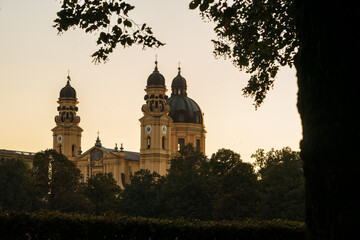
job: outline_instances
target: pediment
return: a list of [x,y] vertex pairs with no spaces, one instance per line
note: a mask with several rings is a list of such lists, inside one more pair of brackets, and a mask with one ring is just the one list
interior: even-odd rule
[[114,158],[118,156],[110,152],[106,149],[101,147],[93,146],[82,154],[75,160],[80,161],[82,161],[87,160],[91,158],[91,153],[97,150],[102,152],[102,157],[103,159],[110,158]]

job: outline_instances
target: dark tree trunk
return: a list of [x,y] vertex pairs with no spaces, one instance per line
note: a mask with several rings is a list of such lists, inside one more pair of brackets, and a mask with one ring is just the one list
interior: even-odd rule
[[348,236],[359,236],[360,225],[359,170],[359,160],[358,146],[360,135],[359,127],[360,119],[357,112],[359,105],[359,72],[360,68],[358,64],[359,26],[357,22],[358,9],[355,5],[356,1],[352,2],[336,2],[336,6],[332,1],[304,0],[297,0],[297,26],[300,48],[295,60],[297,72],[299,90],[298,95],[298,109],[301,116],[303,131],[303,138],[300,144],[306,182],[306,222],[310,239],[353,239]]

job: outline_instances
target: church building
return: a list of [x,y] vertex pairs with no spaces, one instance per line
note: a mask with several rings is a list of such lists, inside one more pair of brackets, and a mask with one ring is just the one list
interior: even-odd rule
[[80,170],[83,176],[84,180],[94,174],[99,173],[112,173],[119,186],[123,187],[127,183],[129,183],[131,174],[141,169],[148,169],[153,172],[157,172],[161,175],[165,175],[170,166],[170,160],[172,156],[176,155],[183,146],[190,143],[195,147],[205,153],[205,138],[206,132],[203,118],[203,114],[198,104],[193,100],[187,96],[187,83],[184,77],[181,76],[181,69],[179,66],[177,75],[173,80],[171,86],[171,94],[168,98],[164,76],[158,71],[158,64],[156,60],[154,71],[148,76],[144,98],[145,102],[142,107],[143,116],[139,119],[140,123],[140,152],[124,151],[123,147],[107,148],[102,146],[99,135],[93,147],[83,152],[81,146],[81,140],[83,129],[79,126],[80,118],[77,114],[78,110],[78,101],[75,90],[70,84],[70,79],[69,75],[66,86],[61,89],[58,101],[58,114],[55,118],[56,126],[52,129],[53,135],[53,149],[65,155],[69,160],[73,161]]

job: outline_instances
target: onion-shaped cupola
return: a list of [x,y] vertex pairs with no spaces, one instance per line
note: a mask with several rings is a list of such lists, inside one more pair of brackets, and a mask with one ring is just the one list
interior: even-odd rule
[[164,86],[165,88],[165,79],[163,75],[158,71],[158,65],[157,67],[158,62],[156,60],[155,63],[155,68],[152,74],[148,77],[147,82],[147,86]]
[[170,110],[169,115],[173,120],[174,123],[188,123],[203,124],[203,115],[201,110],[198,104],[193,100],[187,96],[187,84],[185,78],[181,76],[181,70],[179,66],[178,71],[178,75],[173,79],[172,84],[172,93],[166,104],[170,106]]
[[69,77],[68,75],[67,80],[68,78],[67,83],[65,87],[61,89],[59,98],[61,99],[65,99],[72,100],[76,101],[76,92],[74,88],[70,85],[70,75]]
[[144,99],[147,103],[143,105],[142,110],[144,112],[151,113],[159,116],[165,114],[169,111],[169,107],[165,105],[168,98],[166,94],[167,89],[166,89],[164,76],[158,71],[157,61],[155,61],[155,68],[153,73],[148,77],[147,84],[145,91],[146,91],[146,96],[145,94]]
[[80,117],[76,116],[77,110],[78,112],[76,93],[75,89],[69,84],[71,80],[69,75],[67,78],[67,83],[65,87],[61,89],[58,104],[59,102],[59,107],[58,105],[57,109],[59,113],[55,118],[55,122],[58,123],[65,123],[78,124],[80,121]]
[[187,91],[186,93],[187,87],[186,80],[181,75],[181,69],[179,66],[178,71],[178,75],[173,79],[171,87],[172,88],[172,92],[171,96],[176,95],[183,95],[187,96]]

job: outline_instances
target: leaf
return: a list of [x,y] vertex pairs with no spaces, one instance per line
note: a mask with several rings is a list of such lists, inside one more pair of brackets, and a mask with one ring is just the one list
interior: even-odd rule
[[132,27],[132,22],[127,19],[125,19],[124,24],[126,27]]
[[199,0],[195,0],[191,2],[190,1],[189,8],[192,9],[196,9],[199,5],[201,1]]
[[209,3],[205,2],[202,4],[201,4],[199,8],[201,12],[203,12],[208,9],[209,5]]

